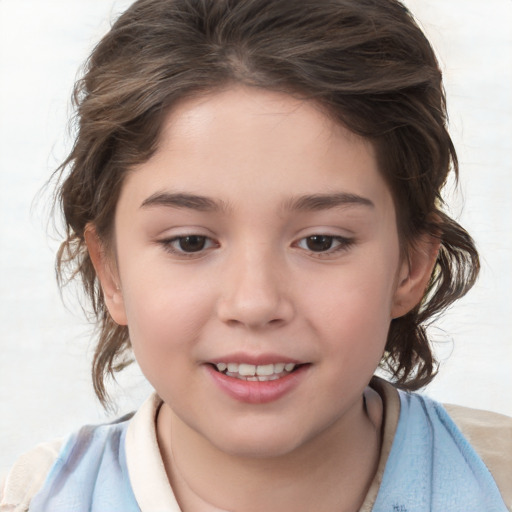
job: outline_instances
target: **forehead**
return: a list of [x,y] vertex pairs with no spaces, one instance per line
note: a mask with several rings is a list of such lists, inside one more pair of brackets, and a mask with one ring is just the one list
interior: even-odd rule
[[286,94],[253,88],[239,86],[187,100],[177,104],[168,114],[163,126],[157,151],[148,162],[136,167],[126,181],[137,181],[136,188],[139,196],[154,194],[159,189],[172,189],[177,192],[190,192],[215,197],[228,203],[242,199],[248,204],[261,198],[287,201],[287,197],[315,193],[336,193],[340,192],[372,197],[372,201],[388,201],[389,191],[379,172],[373,145],[330,118],[320,106],[313,102],[298,99]]

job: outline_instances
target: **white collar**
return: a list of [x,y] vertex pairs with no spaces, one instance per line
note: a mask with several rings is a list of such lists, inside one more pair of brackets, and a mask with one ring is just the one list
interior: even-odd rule
[[126,452],[127,464],[131,485],[138,504],[142,512],[182,512],[171,489],[159,449],[156,433],[156,418],[158,410],[162,403],[162,401],[155,392],[146,400],[131,420],[127,430],[126,441]]

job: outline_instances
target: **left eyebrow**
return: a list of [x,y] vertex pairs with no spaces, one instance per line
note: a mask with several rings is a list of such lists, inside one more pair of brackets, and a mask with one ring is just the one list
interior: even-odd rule
[[300,196],[286,201],[284,204],[284,209],[299,211],[316,211],[348,206],[362,206],[370,208],[376,207],[370,199],[355,194],[340,192],[341,193],[325,194],[316,194]]

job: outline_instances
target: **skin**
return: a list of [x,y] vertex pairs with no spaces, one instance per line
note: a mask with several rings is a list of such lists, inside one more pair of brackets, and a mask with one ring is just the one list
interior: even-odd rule
[[[159,148],[152,158],[129,173],[123,185],[115,216],[115,259],[105,254],[92,225],[85,236],[112,316],[118,324],[128,325],[133,349],[139,365],[164,402],[157,419],[157,433],[166,471],[183,511],[225,510],[250,512],[263,510],[326,511],[356,510],[361,504],[375,472],[380,448],[381,401],[367,386],[383,353],[391,319],[402,315],[420,301],[437,251],[431,240],[420,240],[405,262],[400,256],[395,207],[389,190],[380,174],[372,145],[329,119],[317,105],[284,94],[238,86],[182,102],[170,112],[163,127]],[[265,403],[249,403],[232,398],[214,383],[211,363],[235,357],[291,360],[305,364],[297,383],[285,395]],[[187,244],[191,235],[203,237],[204,246]],[[362,393],[367,393],[369,407],[363,407]],[[324,236],[321,246],[313,236]]]

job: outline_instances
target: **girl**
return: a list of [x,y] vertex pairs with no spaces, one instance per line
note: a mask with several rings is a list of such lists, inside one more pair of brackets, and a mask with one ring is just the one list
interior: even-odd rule
[[[80,128],[74,148],[63,165],[59,196],[69,233],[57,257],[61,275],[80,276],[98,319],[99,335],[93,366],[94,387],[102,403],[108,402],[103,379],[126,365],[132,353],[156,392],[134,416],[108,425],[84,428],[63,443],[43,446],[18,461],[7,480],[2,504],[5,510],[165,510],[202,511],[505,510],[510,500],[510,421],[494,415],[451,408],[452,419],[440,405],[412,392],[432,380],[437,369],[423,325],[467,291],[478,274],[478,257],[470,236],[443,212],[440,191],[451,167],[457,172],[456,154],[447,131],[441,76],[431,47],[404,7],[393,0],[323,0],[296,2],[281,0],[139,0],[121,17],[91,55],[86,72],[74,91]],[[378,366],[389,370],[394,385],[372,376]],[[492,451],[485,446],[486,435],[496,440]]]

